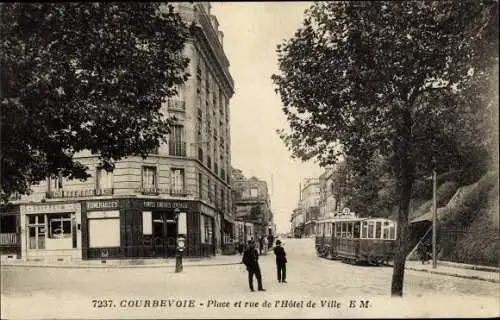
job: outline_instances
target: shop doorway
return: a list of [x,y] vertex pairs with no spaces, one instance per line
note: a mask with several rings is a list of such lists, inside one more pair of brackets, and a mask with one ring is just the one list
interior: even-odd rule
[[174,257],[176,250],[177,222],[174,218],[173,214],[165,212],[152,212],[152,242],[153,252],[155,257],[163,258]]

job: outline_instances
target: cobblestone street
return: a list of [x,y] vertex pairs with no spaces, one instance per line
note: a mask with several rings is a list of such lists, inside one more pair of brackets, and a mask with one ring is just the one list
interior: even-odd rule
[[[186,265],[182,274],[175,274],[173,266],[134,268],[48,268],[2,267],[2,315],[10,318],[71,317],[97,318],[123,316],[132,318],[143,317],[191,317],[200,315],[205,317],[233,317],[237,316],[250,317],[261,315],[272,317],[306,317],[313,316],[366,317],[395,315],[422,316],[498,315],[499,311],[491,306],[497,306],[500,284],[407,270],[405,274],[405,297],[401,303],[390,297],[391,267],[377,267],[355,266],[316,257],[313,248],[313,239],[285,239],[285,247],[288,253],[288,284],[279,284],[275,278],[274,254],[260,257],[265,292],[249,292],[246,272],[241,264],[213,266]],[[156,299],[195,300],[195,307],[190,308],[178,307],[128,307],[129,300],[137,300]],[[320,305],[321,300],[335,300],[341,304],[341,308],[306,308],[308,299]],[[113,300],[114,307],[93,308],[93,299],[102,300]],[[362,301],[369,300],[369,308],[349,308],[350,300]],[[238,301],[260,303],[258,307],[234,307]],[[263,310],[260,306],[266,299],[274,305],[268,310]],[[295,307],[284,307],[280,302],[286,300],[298,303]],[[241,256],[223,257],[229,261],[239,262]],[[299,302],[304,301],[301,308]]]

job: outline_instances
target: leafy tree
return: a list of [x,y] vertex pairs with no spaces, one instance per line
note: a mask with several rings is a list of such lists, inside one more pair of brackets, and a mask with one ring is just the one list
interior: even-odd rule
[[165,99],[176,94],[175,86],[183,83],[187,78],[185,71],[189,61],[182,54],[189,30],[173,7],[158,3],[82,3],[4,3],[0,5],[1,31],[0,53],[1,69],[1,195],[5,200],[13,192],[27,193],[30,185],[51,175],[60,174],[71,179],[85,179],[89,176],[84,165],[73,159],[74,154],[85,149],[98,154],[106,170],[112,170],[115,161],[129,155],[138,154],[145,156],[168,134],[172,120],[163,116],[160,108]]
[[396,180],[396,187],[399,192],[398,237],[391,290],[392,295],[399,296],[403,294],[404,267],[407,250],[409,204],[415,179],[420,175],[429,175],[433,168],[443,171],[451,164],[460,161],[460,150],[455,132],[465,121],[470,129],[461,133],[468,136],[467,145],[478,144],[482,138],[468,119],[481,116],[485,108],[479,88],[490,84],[484,82],[490,67],[498,63],[498,1],[415,1],[395,2],[383,1],[369,2],[361,1],[316,3],[306,12],[304,23],[291,39],[285,41],[277,47],[280,73],[272,76],[283,103],[283,108],[292,132],[280,131],[281,137],[295,156],[307,160],[315,157],[321,165],[330,165],[336,162],[341,154],[351,159],[350,164],[356,172],[363,172],[375,153],[389,160],[390,173]]

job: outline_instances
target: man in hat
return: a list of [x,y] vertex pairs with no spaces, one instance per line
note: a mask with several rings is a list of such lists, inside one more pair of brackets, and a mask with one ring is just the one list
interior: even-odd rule
[[253,283],[253,275],[257,278],[258,287],[258,291],[267,291],[263,289],[260,269],[258,261],[258,256],[259,258],[258,252],[255,247],[255,241],[249,241],[248,246],[243,255],[242,262],[246,266],[248,273],[249,289],[254,292]]
[[287,283],[286,278],[286,265],[287,261],[286,257],[286,253],[284,249],[281,245],[281,241],[277,239],[276,244],[276,245],[273,251],[276,257],[277,273],[278,281],[281,283]]

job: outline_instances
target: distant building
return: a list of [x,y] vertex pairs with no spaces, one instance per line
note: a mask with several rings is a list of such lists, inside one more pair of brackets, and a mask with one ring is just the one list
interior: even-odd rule
[[[255,177],[245,178],[240,169],[232,169],[232,186],[233,202],[235,213],[235,220],[248,224],[249,222],[253,225],[253,238],[257,239],[263,236],[267,236],[273,229],[273,217],[268,189],[266,182]],[[245,234],[242,240],[247,240],[252,237]],[[238,232],[240,239],[242,234]]]
[[302,209],[299,207],[295,209],[294,209],[290,220],[291,224],[291,228],[290,233],[291,231],[291,236],[295,238],[301,238],[304,234],[304,217],[302,213]]
[[301,192],[300,208],[304,217],[304,236],[311,236],[315,235],[315,228],[316,222],[319,217],[319,207],[320,191],[319,178],[309,178],[304,180]]
[[[193,32],[185,47],[185,55],[191,60],[187,71],[192,75],[186,83],[178,87],[178,95],[174,98],[169,98],[162,107],[162,112],[167,116],[175,115],[177,122],[172,128],[168,143],[161,145],[146,158],[131,156],[118,162],[113,172],[107,172],[99,166],[97,155],[87,152],[82,152],[74,157],[87,166],[92,177],[85,182],[64,179],[60,176],[53,176],[33,187],[33,193],[13,202],[20,206],[20,228],[9,227],[9,231],[20,230],[22,257],[37,258],[47,256],[61,256],[73,259],[90,259],[136,257],[172,257],[175,253],[177,230],[176,209],[187,213],[187,256],[209,256],[219,253],[232,236],[234,219],[231,201],[231,150],[229,101],[234,92],[234,83],[228,69],[229,63],[223,49],[223,34],[208,2],[196,3],[178,3],[174,4],[188,24],[194,22]],[[13,237],[1,236],[6,242]]]

